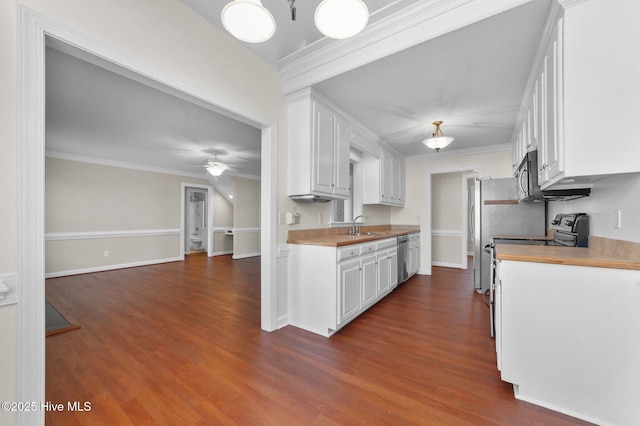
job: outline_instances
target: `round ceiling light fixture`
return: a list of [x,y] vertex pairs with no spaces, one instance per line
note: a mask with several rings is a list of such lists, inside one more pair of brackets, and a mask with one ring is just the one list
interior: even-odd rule
[[434,121],[433,124],[437,127],[431,138],[423,139],[422,143],[428,147],[435,150],[437,153],[441,149],[449,145],[455,138],[451,136],[444,136],[440,126],[444,121]]
[[344,39],[354,36],[362,31],[368,23],[369,15],[369,11],[363,0],[323,0],[317,8],[314,15],[314,21],[319,31],[325,36],[336,39]]
[[261,4],[260,0],[234,0],[223,8],[221,18],[224,28],[235,37],[242,41],[250,43],[261,43],[271,38],[274,34],[276,30],[276,24],[275,20],[269,11]]

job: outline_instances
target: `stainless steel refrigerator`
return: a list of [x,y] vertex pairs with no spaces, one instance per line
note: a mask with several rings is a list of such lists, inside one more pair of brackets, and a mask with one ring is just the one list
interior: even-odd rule
[[518,201],[517,182],[516,178],[493,179],[483,178],[475,180],[474,192],[474,199],[471,209],[473,220],[474,252],[474,285],[477,292],[483,293],[490,288],[492,275],[491,254],[484,250],[485,246],[492,243],[494,236],[506,235],[519,236],[544,236],[546,232],[545,207],[545,202]]

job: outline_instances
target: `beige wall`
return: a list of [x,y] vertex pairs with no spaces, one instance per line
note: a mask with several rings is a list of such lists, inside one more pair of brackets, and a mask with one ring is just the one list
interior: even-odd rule
[[235,197],[233,213],[233,220],[235,232],[233,238],[233,258],[239,258],[258,255],[260,254],[260,230],[261,222],[260,218],[261,192],[261,182],[257,180],[238,177],[232,177],[235,187]]
[[233,206],[226,197],[214,188],[213,195],[214,227],[213,242],[213,248],[214,254],[231,254],[233,251],[233,237],[226,234],[225,229],[231,229],[233,226]]
[[[237,111],[247,111],[254,117],[265,117],[260,121],[277,123],[278,152],[286,153],[286,111],[279,72],[243,47],[241,43],[217,28],[176,0],[98,0],[89,2],[78,0],[22,0],[23,5],[116,51],[136,59],[141,64],[187,83],[205,98],[218,99],[227,104],[233,104]],[[16,75],[18,51],[17,2],[4,0],[0,4],[0,94],[0,199],[4,200],[0,214],[0,274],[16,274],[16,166],[17,80]],[[11,380],[0,382],[0,400],[15,400],[15,388],[15,307],[0,308],[2,321],[0,339],[4,342],[0,350],[0,364]],[[288,202],[282,182],[286,182],[286,156],[280,156],[277,174],[279,204]],[[13,424],[13,416],[0,411],[0,424]],[[281,231],[278,236],[282,242],[286,231]]]
[[[181,229],[181,183],[208,184],[206,180],[160,173],[47,157],[45,165],[45,231],[47,239],[45,245],[45,273],[50,274],[70,273],[121,265],[130,265],[179,258],[181,253],[180,235],[174,231]],[[166,231],[173,230],[172,235],[151,235],[110,238],[79,238],[59,240],[49,240],[51,234],[84,232],[97,233],[108,231],[146,231],[150,230]],[[105,256],[105,251],[109,251],[109,257]]]
[[462,265],[460,243],[461,245],[462,205],[462,173],[456,172],[454,173],[445,173],[432,175],[431,187],[432,205],[432,262],[447,265]]
[[479,170],[482,176],[496,178],[511,177],[511,151],[502,151],[494,153],[461,155],[447,157],[435,155],[421,158],[407,158],[406,163],[406,203],[404,209],[391,209],[391,223],[396,224],[410,224],[421,225],[426,217],[426,203],[425,198],[427,177],[428,173],[443,173],[466,170]]
[[[451,242],[440,238],[431,238],[431,235],[425,235],[424,231],[428,228],[426,221],[430,218],[432,212],[427,212],[427,185],[428,177],[442,173],[478,170],[481,176],[498,178],[511,176],[511,150],[480,154],[461,154],[453,156],[433,155],[417,158],[408,158],[405,164],[406,176],[406,203],[404,209],[391,209],[391,223],[419,225],[422,231],[421,238],[421,269],[426,268],[430,254],[433,261],[438,261],[446,263],[454,263],[449,261],[454,260]],[[456,259],[460,262],[461,251],[459,238]],[[437,249],[439,260],[436,260],[435,253]],[[460,194],[456,198],[461,199]]]

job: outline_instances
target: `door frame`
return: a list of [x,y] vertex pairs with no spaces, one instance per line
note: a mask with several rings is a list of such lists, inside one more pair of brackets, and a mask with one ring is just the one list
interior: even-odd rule
[[[429,242],[425,245],[421,251],[422,256],[421,263],[421,270],[426,275],[432,275],[432,186],[432,176],[440,174],[454,173],[471,174],[476,173],[483,176],[483,166],[470,166],[468,167],[433,169],[426,172],[426,182],[425,186],[426,190],[425,199],[426,203],[425,210],[425,220],[421,227],[424,229],[424,233]],[[460,244],[463,246],[465,255],[462,259],[464,267],[461,269],[466,269],[466,244],[466,240]],[[462,222],[464,223],[467,212],[462,211]],[[461,232],[466,233],[464,225]],[[465,200],[463,205],[467,203]]]
[[181,242],[180,247],[180,258],[184,260],[186,252],[185,247],[187,239],[186,222],[187,215],[186,198],[186,193],[189,188],[199,189],[207,189],[207,256],[212,257],[214,252],[213,241],[214,216],[213,199],[213,186],[200,184],[186,183],[182,182],[181,185],[181,199],[180,236]]
[[[45,401],[45,369],[44,214],[45,112],[45,58],[46,38],[51,37],[113,63],[144,77],[206,104],[230,117],[261,129],[261,328],[269,332],[277,329],[276,208],[276,194],[277,124],[275,120],[239,106],[231,100],[197,86],[190,82],[155,68],[66,26],[19,5],[18,10],[18,52],[17,159],[17,282],[18,294],[17,317],[17,368],[16,401]],[[44,411],[18,413],[17,424],[44,424]]]

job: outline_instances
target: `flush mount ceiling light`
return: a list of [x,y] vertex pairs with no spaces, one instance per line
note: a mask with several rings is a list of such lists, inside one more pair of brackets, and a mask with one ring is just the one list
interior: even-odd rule
[[344,39],[354,36],[362,31],[368,23],[369,13],[368,8],[362,0],[323,0],[317,8],[315,12],[314,19],[316,26],[321,33],[328,37],[336,39]]
[[442,130],[441,132],[440,125],[444,122],[440,121],[436,121],[432,123],[436,128],[435,132],[432,134],[432,138],[423,139],[422,143],[428,147],[435,150],[439,152],[440,149],[444,148],[454,141],[454,137],[450,136],[444,136]]
[[[242,41],[253,43],[259,43],[269,40],[275,32],[276,28],[275,20],[269,11],[261,4],[260,0],[234,0],[223,8],[221,18],[224,28],[235,37]],[[336,39],[344,39],[354,36],[363,30],[368,23],[369,11],[363,0],[323,0],[315,11],[314,21],[319,31],[325,36]],[[292,20],[296,20],[295,0],[288,0]]]
[[269,11],[261,4],[260,0],[235,0],[227,5],[222,9],[221,18],[224,28],[235,37],[242,41],[253,43],[261,43],[271,38],[275,32],[276,28],[275,20]]

